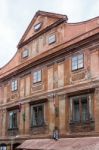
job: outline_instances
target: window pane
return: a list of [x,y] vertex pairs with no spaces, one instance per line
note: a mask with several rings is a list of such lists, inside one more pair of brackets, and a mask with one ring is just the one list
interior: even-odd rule
[[39,23],[34,26],[34,30],[37,31],[41,28],[42,23],[41,22]]
[[15,85],[14,89],[17,90],[17,80],[15,80]]
[[42,70],[38,71],[38,81],[41,81],[41,71]]
[[56,41],[56,37],[54,33],[52,36],[51,34],[48,38],[48,43],[50,44],[55,42]]
[[32,123],[33,126],[37,126],[37,107],[33,107],[33,111],[32,116],[33,117],[32,120],[33,118]]
[[77,56],[73,56],[75,57],[72,57],[72,62],[75,61],[77,62]]
[[82,55],[78,55],[78,68],[82,68],[83,66],[83,53]]
[[82,60],[83,58],[83,54],[79,54],[81,55],[78,55],[78,60]]
[[23,59],[24,58],[28,56],[29,52],[29,50],[24,50],[22,54]]
[[37,72],[34,72],[33,77],[33,82],[36,83],[37,81]]
[[14,91],[14,82],[12,80],[12,86],[11,84],[12,88],[12,91]]
[[13,123],[12,122],[13,112],[10,112],[9,115],[9,127],[10,129],[13,128],[13,124],[12,126]]
[[76,66],[72,66],[72,70],[76,70],[77,68],[77,64]]
[[79,100],[77,98],[76,101],[75,99],[73,103],[74,107],[74,119],[73,117],[74,121],[75,121],[79,122],[80,120],[80,115],[79,104]]
[[83,63],[79,63],[78,66],[78,68],[83,68]]
[[77,68],[77,56],[76,56],[72,58],[72,70],[76,70]]
[[44,122],[43,117],[43,106],[39,106],[38,109],[38,125],[43,125]]
[[82,121],[84,121],[88,120],[88,112],[87,107],[88,109],[87,104],[87,97],[82,97],[81,100],[82,112]]
[[16,128],[17,126],[17,113],[15,111],[13,114],[13,128]]

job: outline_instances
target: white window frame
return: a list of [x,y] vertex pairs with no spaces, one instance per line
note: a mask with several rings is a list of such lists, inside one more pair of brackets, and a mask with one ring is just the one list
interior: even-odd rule
[[13,80],[11,84],[11,87],[12,91],[16,91],[18,88],[18,81],[17,80]]
[[72,71],[74,71],[80,69],[84,67],[84,54],[78,54],[72,57]]
[[37,83],[42,81],[42,70],[38,70],[34,72],[33,73],[33,83]]
[[56,41],[56,34],[52,34],[48,36],[48,43],[49,45],[55,43]]
[[22,58],[25,58],[29,56],[29,51],[30,50],[26,49],[22,52]]

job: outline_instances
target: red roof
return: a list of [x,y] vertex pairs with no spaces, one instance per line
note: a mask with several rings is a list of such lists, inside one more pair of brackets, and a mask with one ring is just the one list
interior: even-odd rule
[[41,150],[99,150],[99,137],[84,137],[80,138],[62,138],[57,141],[56,141],[52,139],[35,139],[27,140],[24,142],[19,146],[17,147],[20,149]]

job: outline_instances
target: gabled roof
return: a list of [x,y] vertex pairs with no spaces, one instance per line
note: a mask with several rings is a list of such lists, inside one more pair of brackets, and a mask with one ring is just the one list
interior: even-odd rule
[[[38,17],[38,16],[47,17],[49,17],[51,19],[52,18],[53,19],[53,23],[52,24],[56,22],[61,19],[66,20],[67,22],[68,19],[66,15],[65,15],[54,13],[42,11],[37,11],[35,15],[31,21],[25,32],[22,37],[18,44],[18,48],[19,46],[19,45],[23,43],[25,39],[26,36],[33,25],[33,23],[34,25],[36,21]],[[50,25],[51,25],[51,24],[50,23]],[[41,30],[40,29],[40,31],[41,31]],[[37,33],[38,33],[38,32],[37,31]],[[36,34],[36,33],[35,32],[35,34]]]

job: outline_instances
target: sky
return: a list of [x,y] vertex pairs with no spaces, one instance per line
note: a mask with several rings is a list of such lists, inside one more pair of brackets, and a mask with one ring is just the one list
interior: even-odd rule
[[83,21],[99,16],[99,0],[0,0],[0,68],[10,61],[10,59],[14,56],[17,51],[17,45],[26,29],[34,15],[35,15],[36,11],[41,10],[45,11],[58,13],[62,14],[66,14],[68,17],[68,22],[78,22]]

